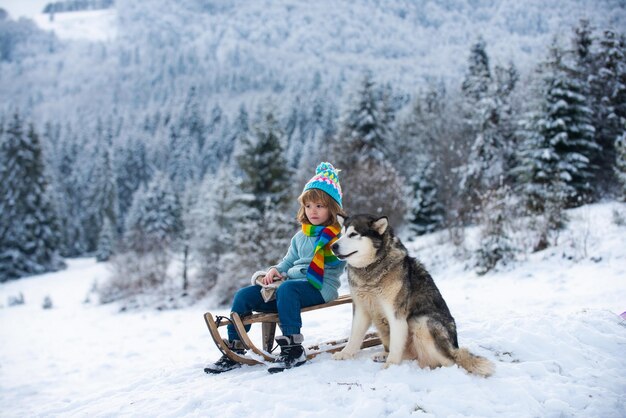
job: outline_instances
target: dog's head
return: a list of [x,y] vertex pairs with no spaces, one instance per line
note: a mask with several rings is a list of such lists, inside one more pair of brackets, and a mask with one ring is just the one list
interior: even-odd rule
[[338,220],[341,226],[341,236],[332,246],[332,252],[341,260],[345,260],[351,267],[360,268],[366,267],[376,261],[378,256],[378,252],[384,240],[384,236],[389,233],[389,225],[387,217],[375,217],[371,215],[361,214],[345,218],[338,214]]

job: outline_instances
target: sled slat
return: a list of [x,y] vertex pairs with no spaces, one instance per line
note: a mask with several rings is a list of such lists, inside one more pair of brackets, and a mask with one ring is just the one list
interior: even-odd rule
[[[241,318],[244,325],[248,325],[261,322],[271,322],[278,323],[279,321],[277,313],[258,313],[250,315]],[[326,308],[340,305],[350,303],[352,303],[352,299],[351,295],[343,295],[332,301],[323,304],[315,305],[307,307],[301,309],[301,312],[307,312]]]
[[[242,318],[236,313],[231,313],[231,318],[216,323],[211,313],[207,312],[204,316],[214,341],[220,351],[233,360],[245,364],[262,364],[262,361],[238,355],[228,348],[221,337],[218,328],[229,324],[233,324],[242,342],[247,348],[267,362],[275,362],[278,356],[271,354],[276,326],[279,321],[277,313],[258,313],[246,316]],[[332,353],[342,350],[348,342],[348,338],[331,341],[310,346],[306,350],[308,360],[323,353]],[[330,302],[303,308],[300,312],[307,312],[345,304],[352,303],[352,295],[344,295]],[[256,323],[262,323],[262,342],[260,348],[255,345],[246,331],[244,327]],[[382,344],[376,333],[368,333],[364,339],[361,348],[367,348]]]

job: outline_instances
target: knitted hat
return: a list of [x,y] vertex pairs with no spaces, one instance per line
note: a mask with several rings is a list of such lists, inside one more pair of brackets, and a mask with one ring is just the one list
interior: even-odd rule
[[325,162],[321,162],[316,169],[316,175],[308,181],[303,190],[304,192],[310,189],[318,189],[323,191],[330,195],[342,208],[342,193],[339,181],[338,170],[335,169],[332,164]]

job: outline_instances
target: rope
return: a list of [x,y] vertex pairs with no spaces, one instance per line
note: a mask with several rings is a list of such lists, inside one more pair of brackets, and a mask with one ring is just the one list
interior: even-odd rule
[[216,318],[216,326],[218,327],[220,326],[222,321],[225,320],[229,322],[230,322],[230,319],[228,317],[224,316],[217,315]]

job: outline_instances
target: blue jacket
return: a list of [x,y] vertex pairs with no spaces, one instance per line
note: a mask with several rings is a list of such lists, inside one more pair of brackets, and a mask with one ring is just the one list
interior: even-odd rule
[[[312,260],[317,237],[308,237],[301,230],[292,237],[288,252],[282,261],[278,265],[274,266],[280,273],[287,273],[288,279],[302,279],[306,280],[306,274],[308,267]],[[340,286],[340,282],[339,278],[343,272],[345,267],[346,262],[339,262],[339,264],[332,266],[325,266],[323,285],[320,291],[323,297],[326,302],[332,301],[338,297],[338,289]]]

